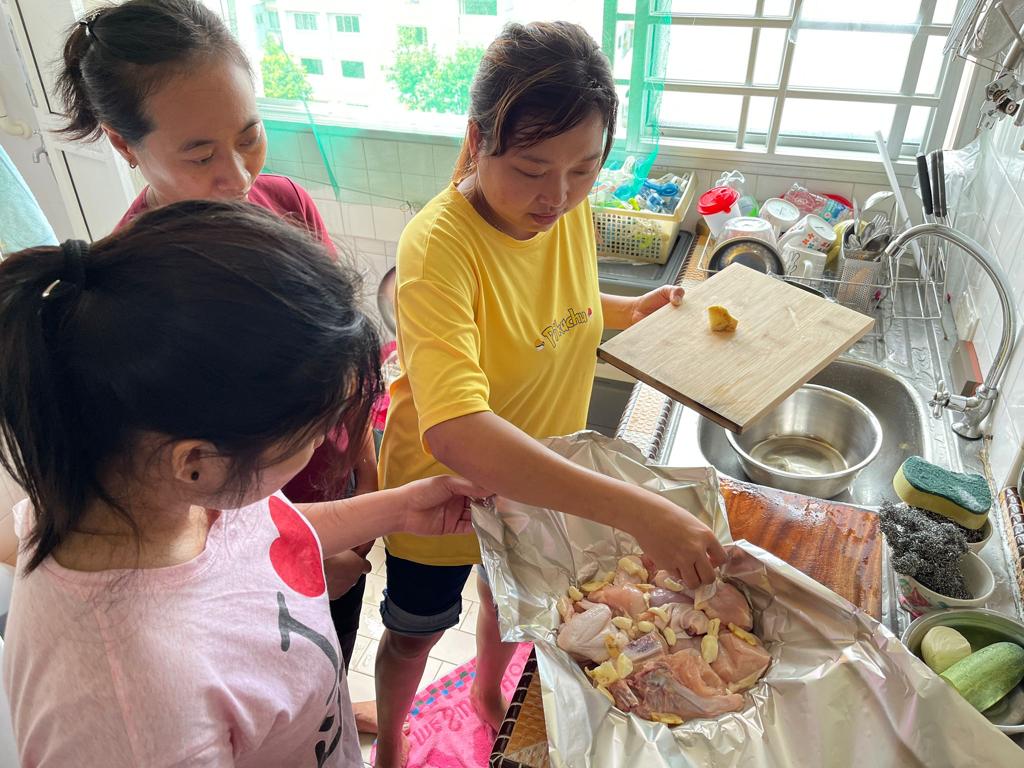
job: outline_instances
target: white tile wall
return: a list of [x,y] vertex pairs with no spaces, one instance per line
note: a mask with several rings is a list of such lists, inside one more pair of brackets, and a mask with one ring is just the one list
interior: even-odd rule
[[[981,134],[976,176],[958,212],[957,227],[986,247],[1002,267],[1010,281],[1009,289],[1017,308],[1019,323],[1024,305],[1024,278],[1020,253],[1024,236],[1024,153],[1020,149],[1024,136],[1024,130],[1014,127],[1011,120],[1002,120],[996,128]],[[1024,458],[1021,441],[1024,436],[1024,350],[1020,344],[1012,356],[990,424],[991,437],[990,462],[994,478],[998,486],[1014,481]],[[987,371],[999,342],[1001,331],[1001,318],[994,288],[982,272],[972,264],[967,265],[952,263],[950,267],[949,293],[955,302],[965,288],[970,291],[978,311],[979,322],[974,341],[983,372]]]

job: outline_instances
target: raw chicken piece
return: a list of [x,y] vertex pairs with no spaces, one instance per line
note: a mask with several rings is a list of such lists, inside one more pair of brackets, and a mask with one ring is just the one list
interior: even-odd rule
[[644,582],[639,574],[633,575],[627,573],[621,569],[617,569],[614,574],[612,585],[617,586],[634,586]]
[[771,662],[771,656],[758,641],[756,645],[752,645],[732,632],[723,631],[719,637],[719,656],[710,666],[727,686],[730,692],[743,691],[753,686],[765,671]]
[[638,617],[653,622],[658,629],[663,630],[668,626],[679,636],[688,635],[698,635],[707,633],[709,620],[706,614],[694,608],[692,602],[681,600],[660,607],[656,606]]
[[701,682],[702,694],[683,685],[676,677],[676,667],[691,666],[704,662],[694,652],[685,651],[680,654],[673,654],[673,657],[686,655],[687,659],[677,660],[671,657],[658,658],[646,663],[638,670],[634,671],[630,686],[641,703],[632,711],[650,720],[653,713],[676,714],[685,720],[694,718],[711,717],[740,709],[743,705],[744,700],[742,695],[715,692],[714,687],[706,682],[705,673],[698,667],[696,672],[688,672],[687,677]]
[[604,637],[611,635],[620,646],[628,642],[628,637],[611,624],[612,613],[607,605],[598,605],[581,613],[574,614],[569,621],[559,627],[557,638],[557,645],[577,659],[588,660],[600,663],[609,659],[609,651]]
[[625,712],[629,712],[640,703],[635,694],[625,679],[620,679],[607,686],[607,690],[610,692],[615,700],[615,706],[619,709]]
[[675,653],[686,650],[692,650],[700,654],[702,637],[698,636],[692,637],[682,633],[676,633],[676,644],[669,646],[669,653]]
[[597,606],[598,604],[585,599],[574,602],[574,608],[575,612],[580,613],[585,612],[585,611]]
[[649,593],[650,597],[650,606],[655,607],[666,606],[673,603],[687,603],[692,605],[692,597],[687,596],[684,592],[675,592],[661,588],[656,588]]
[[680,637],[684,634],[693,636],[705,634],[708,630],[708,616],[703,612],[694,608],[693,604],[679,602],[668,605],[666,609],[669,613],[669,625]]
[[727,693],[726,684],[708,663],[704,661],[699,652],[694,650],[682,650],[667,656],[667,661],[676,679],[685,686],[702,696],[723,695]]
[[732,623],[746,630],[752,629],[753,625],[752,610],[744,595],[734,586],[721,580],[717,580],[711,584],[699,587],[694,594],[694,605],[712,619],[719,618],[724,626]]
[[630,642],[622,649],[622,653],[630,657],[635,666],[640,663],[665,654],[667,650],[667,644],[660,632],[653,631]]
[[617,615],[628,616],[634,618],[646,610],[647,605],[642,592],[632,586],[621,586],[607,585],[591,593],[587,596],[590,601],[607,605],[615,611]]

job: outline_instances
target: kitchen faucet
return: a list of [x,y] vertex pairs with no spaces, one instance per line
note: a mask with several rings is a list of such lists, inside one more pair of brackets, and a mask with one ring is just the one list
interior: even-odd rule
[[1009,282],[1005,272],[989,253],[977,242],[951,227],[935,223],[925,223],[907,229],[892,240],[885,251],[884,257],[891,261],[907,244],[925,237],[937,238],[960,248],[982,267],[996,289],[1002,313],[1002,333],[991,367],[975,394],[969,397],[951,394],[941,379],[930,402],[934,418],[941,418],[944,408],[964,415],[953,424],[953,430],[964,438],[977,439],[983,435],[982,424],[991,411],[999,393],[998,386],[1004,374],[1015,343],[1017,326],[1015,312],[1008,289]]

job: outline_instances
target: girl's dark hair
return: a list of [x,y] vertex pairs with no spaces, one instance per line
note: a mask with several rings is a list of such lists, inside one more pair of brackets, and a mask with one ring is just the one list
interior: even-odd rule
[[[607,133],[602,163],[610,152],[614,138],[618,100],[609,61],[582,26],[566,22],[537,22],[525,25],[514,23],[508,24],[485,52],[471,86],[469,120],[478,127],[485,152],[496,157],[514,147],[528,147],[572,129],[596,111],[602,117]],[[475,171],[468,140],[464,140],[452,179],[457,183]]]
[[242,496],[263,467],[340,423],[348,430],[353,451],[365,432],[371,407],[381,390],[378,336],[371,321],[357,307],[361,280],[353,271],[333,261],[320,243],[261,208],[245,203],[194,201],[171,204],[142,215],[129,227],[93,244],[84,257],[73,242],[14,253],[0,265],[0,410],[0,463],[27,492],[37,517],[25,571],[35,568],[77,528],[90,501],[104,501],[132,522],[131,515],[102,480],[108,473],[137,467],[138,437],[149,433],[169,440],[206,440],[231,461],[231,478],[225,490]]
[[74,139],[99,138],[101,123],[109,125],[130,144],[136,144],[154,128],[144,109],[147,97],[168,80],[187,71],[203,60],[228,57],[251,73],[245,54],[221,20],[197,0],[129,0],[123,4],[99,10],[70,28],[64,45],[62,66],[56,84],[65,107],[67,123],[61,132]]

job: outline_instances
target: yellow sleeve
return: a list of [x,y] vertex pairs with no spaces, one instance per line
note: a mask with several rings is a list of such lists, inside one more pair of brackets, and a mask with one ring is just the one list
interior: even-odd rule
[[400,280],[397,295],[398,343],[417,414],[419,435],[425,449],[429,451],[424,435],[432,426],[457,417],[490,410],[489,402],[490,388],[486,375],[480,366],[480,331],[474,320],[474,291],[472,273],[467,264],[460,265],[456,254],[439,254],[437,259],[432,258],[430,268],[417,270],[418,275],[406,281]]

